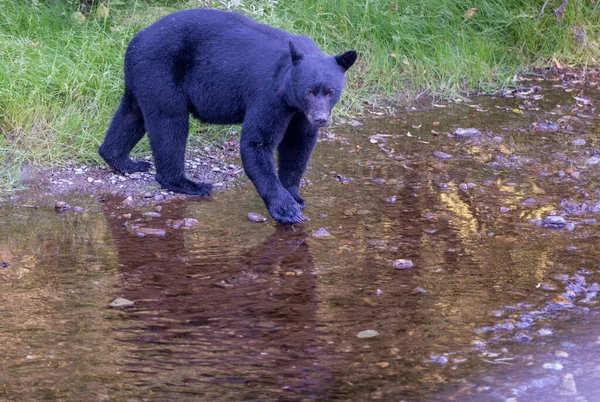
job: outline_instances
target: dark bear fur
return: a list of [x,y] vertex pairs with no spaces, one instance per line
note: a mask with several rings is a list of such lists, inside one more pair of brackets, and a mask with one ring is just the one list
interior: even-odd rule
[[[114,170],[126,173],[149,170],[149,162],[130,160],[129,153],[147,131],[156,167],[156,180],[164,187],[175,192],[204,196],[210,196],[212,185],[188,180],[183,169],[190,113],[202,122],[217,124],[242,124],[240,146],[243,166],[273,218],[282,223],[298,223],[307,220],[302,211],[305,205],[299,194],[298,187],[317,139],[319,128],[328,125],[332,108],[338,101],[343,90],[345,73],[356,60],[357,52],[351,51],[332,57],[324,55],[312,40],[257,23],[240,14],[210,9],[194,9],[172,13],[141,31],[131,40],[124,58],[125,90],[119,107],[114,116],[99,153]],[[278,153],[279,168],[277,173],[274,157],[275,149]]]

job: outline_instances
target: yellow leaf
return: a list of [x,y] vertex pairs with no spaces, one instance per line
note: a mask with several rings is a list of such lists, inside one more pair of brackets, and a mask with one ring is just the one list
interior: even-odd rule
[[501,144],[498,148],[499,151],[506,155],[510,155],[512,152],[503,144]]
[[85,15],[79,11],[78,11],[71,14],[71,18],[74,22],[79,23],[84,23],[86,19]]
[[465,12],[464,17],[466,19],[468,19],[472,17],[477,13],[478,9],[476,8],[471,8]]
[[97,8],[96,11],[97,18],[104,19],[108,18],[109,13],[109,9],[102,3],[100,3]]
[[511,109],[513,113],[514,113],[518,115],[519,115],[523,114],[523,111],[519,109],[515,108]]

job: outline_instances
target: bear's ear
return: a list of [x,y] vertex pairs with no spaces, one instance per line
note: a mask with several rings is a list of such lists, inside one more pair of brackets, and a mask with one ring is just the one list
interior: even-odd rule
[[289,42],[289,46],[293,65],[295,66],[302,60],[304,56],[302,52],[298,51],[292,39],[290,37]]
[[357,58],[357,53],[355,50],[351,50],[342,54],[335,56],[335,58],[338,64],[346,70],[346,71],[353,65]]

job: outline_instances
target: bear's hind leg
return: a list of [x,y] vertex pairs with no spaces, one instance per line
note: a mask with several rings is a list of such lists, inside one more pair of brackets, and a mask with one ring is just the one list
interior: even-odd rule
[[104,140],[98,151],[101,156],[112,169],[124,173],[143,172],[148,171],[151,166],[150,162],[142,161],[136,161],[129,158],[129,153],[139,141],[145,133],[143,116],[136,100],[132,93],[126,89],[121,101],[120,105],[113,118]]
[[158,113],[154,113],[151,120],[147,118],[146,125],[155,163],[156,171],[156,178],[157,182],[167,189],[179,193],[202,196],[209,196],[211,193],[212,185],[204,183],[195,182],[185,177],[185,158],[186,144],[189,127],[189,116],[187,111],[183,111],[180,115],[163,116]]

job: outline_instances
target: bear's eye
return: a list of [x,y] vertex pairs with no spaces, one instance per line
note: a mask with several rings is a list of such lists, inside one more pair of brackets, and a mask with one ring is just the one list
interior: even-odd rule
[[326,90],[325,92],[325,96],[329,97],[333,97],[334,93],[333,90]]
[[313,90],[309,90],[309,94],[313,96],[317,96],[319,92],[318,89],[311,89]]

